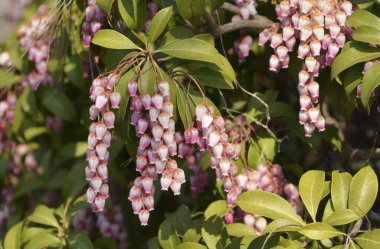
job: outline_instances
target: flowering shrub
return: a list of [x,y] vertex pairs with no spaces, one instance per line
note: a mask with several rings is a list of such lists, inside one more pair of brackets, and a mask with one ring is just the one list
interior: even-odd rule
[[250,0],[185,0],[164,1],[142,0],[60,0],[42,4],[38,1],[16,1],[19,8],[2,18],[18,26],[0,48],[0,248],[12,249],[25,248],[180,248],[377,248],[380,242],[377,171],[379,154],[376,99],[379,80],[379,12],[375,2],[294,0],[268,3]]

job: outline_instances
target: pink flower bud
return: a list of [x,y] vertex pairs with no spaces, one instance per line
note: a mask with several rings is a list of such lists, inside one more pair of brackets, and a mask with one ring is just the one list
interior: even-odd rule
[[170,172],[166,170],[162,173],[161,181],[160,179],[161,185],[161,189],[164,190],[168,190],[168,189],[170,186],[172,182],[172,177]]
[[233,206],[235,201],[237,198],[238,197],[236,193],[233,192],[235,191],[230,191],[227,195],[227,202],[228,206]]
[[141,187],[136,185],[135,185],[133,186],[132,186],[130,190],[128,199],[132,201],[134,199],[140,197],[142,193],[141,192]]
[[310,43],[310,49],[312,53],[313,56],[318,56],[320,55],[321,47],[321,42],[317,40],[312,40]]
[[309,18],[305,15],[303,15],[299,18],[298,23],[298,28],[301,29],[310,25],[311,23],[310,18]]
[[301,5],[300,8],[301,13],[306,14],[308,14],[313,7],[314,6],[314,2],[311,0],[303,0],[300,5]]
[[328,48],[328,57],[332,58],[336,58],[335,57],[339,51],[339,46],[337,44],[333,43],[331,43]]
[[313,33],[311,28],[308,26],[304,26],[306,27],[301,28],[300,39],[302,41],[306,41],[311,37],[312,33]]
[[335,41],[337,45],[341,48],[344,46],[346,40],[346,36],[342,33],[339,33],[338,36],[337,36]]
[[325,28],[329,28],[331,25],[335,24],[335,17],[331,15],[327,15],[325,18]]
[[308,71],[309,72],[313,72],[317,65],[317,60],[312,56],[307,56],[305,60],[305,64]]
[[306,123],[307,122],[308,122],[309,117],[307,112],[305,111],[300,111],[299,114],[299,123],[302,125]]
[[110,95],[110,99],[112,107],[112,108],[117,109],[119,108],[121,100],[121,96],[120,93],[116,92],[112,92]]
[[139,145],[139,147],[138,148],[142,150],[144,150],[150,145],[151,141],[151,139],[149,135],[146,134],[144,135],[140,138]]
[[221,170],[223,176],[228,176],[228,173],[231,165],[229,160],[226,158],[222,158],[219,164],[219,166]]
[[152,98],[151,100],[153,105],[158,109],[161,109],[163,105],[163,96],[159,94],[156,93]]
[[311,137],[315,129],[315,128],[314,124],[309,123],[305,123],[304,126],[305,136],[307,137]]
[[262,234],[267,225],[267,223],[266,219],[262,217],[258,217],[256,220],[255,225],[255,227],[259,234]]
[[145,210],[141,210],[139,213],[139,219],[142,226],[146,226],[148,222],[149,218],[149,211]]
[[149,124],[147,120],[145,118],[141,118],[138,120],[137,127],[137,134],[142,135],[144,134],[147,129]]
[[342,2],[340,6],[343,11],[344,11],[347,16],[350,16],[352,13],[352,3],[348,1],[343,1],[345,2]]
[[300,95],[300,109],[303,111],[309,110],[307,109],[310,107],[311,103],[311,99],[310,97],[306,95],[302,95],[301,97]]
[[207,128],[212,124],[213,120],[213,119],[212,115],[208,114],[204,114],[202,117],[201,122],[202,120],[202,128]]
[[94,105],[92,105],[89,110],[89,115],[91,120],[92,120],[96,119],[99,113],[99,109]]
[[289,52],[293,51],[296,43],[296,41],[295,37],[291,37],[290,39],[285,42],[286,47],[287,47]]
[[170,115],[164,112],[161,112],[158,117],[158,120],[161,126],[165,129],[167,129],[169,126],[170,119]]
[[89,181],[95,176],[96,172],[95,170],[91,170],[88,165],[85,169],[86,180]]
[[100,189],[103,182],[101,178],[99,176],[95,176],[90,180],[90,184],[92,188],[96,193],[99,192]]
[[330,33],[331,37],[335,39],[338,35],[340,33],[341,29],[337,24],[332,24],[329,28]]
[[130,123],[135,126],[139,123],[138,122],[141,118],[141,113],[137,112],[132,112],[131,119]]
[[106,105],[108,101],[108,98],[104,95],[100,95],[96,97],[96,101],[95,105],[97,109],[98,108],[99,110],[103,109]]
[[165,131],[162,136],[163,139],[166,144],[167,145],[171,145],[174,141],[174,137],[173,133],[169,131]]
[[183,184],[184,183],[186,182],[185,174],[183,170],[179,168],[177,168],[173,170],[173,178]]
[[221,159],[222,158],[223,148],[223,144],[221,143],[216,144],[213,148],[212,147],[213,156],[218,159]]
[[296,28],[297,29],[299,25],[300,16],[297,12],[291,16],[291,20],[292,26]]
[[106,156],[107,152],[107,146],[105,144],[102,143],[98,144],[95,148],[97,156],[98,154],[99,159],[104,160]]
[[151,98],[149,94],[145,94],[141,95],[141,100],[142,104],[145,109],[145,110],[149,110],[151,106]]
[[225,223],[228,224],[232,224],[234,222],[234,218],[232,213],[228,212],[227,212],[224,217]]
[[256,221],[255,217],[251,214],[245,214],[244,217],[244,223],[248,226],[252,228],[254,228],[255,223]]
[[99,194],[106,198],[109,197],[109,188],[108,184],[104,183],[104,185],[103,183],[99,191]]
[[322,47],[323,49],[327,49],[329,46],[333,41],[333,40],[329,34],[326,34],[323,39],[322,42]]
[[276,54],[279,60],[280,61],[282,62],[287,55],[288,54],[288,50],[287,47],[280,45],[282,46],[278,46],[276,50]]
[[95,191],[90,187],[87,189],[86,196],[87,194],[87,202],[89,203],[93,203],[95,199],[96,195]]
[[192,127],[188,128],[184,133],[185,143],[191,144],[195,144],[197,140],[198,136],[198,130],[196,128]]
[[92,21],[91,24],[91,34],[93,35],[101,29],[101,23],[96,21]]
[[104,163],[102,163],[98,166],[97,171],[97,172],[99,176],[103,181],[107,181],[108,177],[108,169],[106,164]]
[[298,75],[299,81],[299,85],[304,86],[310,78],[310,74],[305,70],[301,70]]
[[320,112],[317,108],[313,107],[312,106],[309,110],[308,108],[308,115],[311,123],[316,123],[318,119]]
[[99,163],[99,158],[95,155],[91,155],[88,160],[89,167],[91,171],[95,172],[97,167],[98,167]]
[[165,101],[163,104],[162,111],[167,113],[171,118],[173,115],[174,108],[173,105],[170,101]]
[[150,177],[146,176],[142,179],[142,185],[145,192],[147,194],[151,193],[153,186],[153,181]]
[[111,111],[107,111],[109,112],[104,113],[103,118],[104,122],[108,129],[110,129],[114,128],[115,118],[115,114]]
[[189,151],[189,147],[188,145],[184,143],[180,143],[178,146],[178,157],[181,158],[185,157]]
[[319,94],[319,84],[317,82],[313,81],[311,81],[307,86],[308,91],[312,99],[314,99],[318,100]]
[[317,122],[316,121],[316,126],[320,133],[321,132],[325,130],[325,119],[321,116],[319,116]]
[[202,121],[203,117],[208,111],[207,107],[203,104],[200,104],[196,106],[196,120],[198,121]]
[[141,172],[143,171],[148,162],[148,160],[146,156],[138,156],[136,159],[136,171]]
[[143,202],[141,197],[137,197],[137,198],[132,199],[131,203],[132,202],[133,213],[135,214],[138,214],[141,210],[143,207]]
[[297,57],[301,59],[303,59],[308,55],[310,51],[310,47],[305,43],[301,44],[300,44],[298,48],[298,55]]
[[266,30],[262,31],[259,35],[259,40],[258,42],[259,46],[263,46],[267,43],[270,38],[270,36]]
[[160,110],[155,108],[151,108],[150,110],[149,108],[149,115],[150,121],[154,121],[152,122],[156,121],[160,113]]
[[312,19],[316,25],[320,26],[324,26],[324,16],[319,9],[313,9],[313,12],[311,14]]
[[282,34],[274,34],[272,37],[270,46],[275,49],[276,48],[281,44],[282,44],[283,41]]
[[170,185],[170,189],[172,190],[174,195],[180,195],[181,186],[181,182],[175,179],[173,179]]
[[280,62],[277,56],[276,55],[272,55],[270,58],[269,65],[269,70],[276,72],[278,72],[280,67]]
[[158,150],[157,153],[160,159],[160,160],[165,161],[168,159],[168,147],[164,145],[161,145]]
[[344,27],[346,24],[347,17],[345,13],[342,11],[338,11],[335,15],[335,17],[337,21],[338,24],[342,27]]
[[98,123],[96,126],[95,131],[97,139],[100,140],[102,139],[107,130],[107,126],[106,125],[102,123]]
[[287,26],[283,28],[283,40],[286,41],[287,41],[293,37],[294,33],[294,31],[293,27],[289,26]]
[[130,97],[132,97],[136,96],[138,88],[138,86],[136,82],[134,81],[130,81],[128,84],[128,90]]
[[145,208],[149,211],[155,210],[154,209],[154,199],[152,195],[148,195],[148,196],[143,197],[143,201]]
[[168,81],[165,80],[160,82],[157,85],[157,87],[159,91],[162,96],[169,96],[170,94],[170,87]]
[[214,147],[220,140],[221,137],[219,132],[218,131],[215,131],[211,132],[211,133],[209,137],[209,145],[210,147]]
[[90,149],[94,149],[98,141],[97,137],[96,137],[95,133],[91,132],[88,137],[88,148]]

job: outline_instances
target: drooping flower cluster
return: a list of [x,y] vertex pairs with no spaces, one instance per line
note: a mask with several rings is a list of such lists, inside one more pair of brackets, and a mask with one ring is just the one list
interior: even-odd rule
[[[257,4],[255,0],[235,0],[235,4],[239,7],[239,14],[234,15],[231,20],[232,22],[236,22],[242,20],[247,20],[251,18],[256,14],[257,14],[256,8]],[[252,46],[253,40],[251,36],[246,34],[247,33],[243,30],[240,31],[241,35],[241,38],[235,41],[234,44],[234,48],[235,52],[238,56],[239,60],[239,62],[244,62],[245,60],[249,55],[249,51],[250,51]]]
[[88,5],[85,11],[86,16],[84,21],[82,25],[82,35],[83,41],[86,47],[89,47],[91,43],[93,36],[94,38],[95,33],[99,31],[105,20],[105,17],[103,13],[99,7],[96,3],[96,0],[88,0]]
[[28,56],[28,60],[34,63],[35,68],[25,77],[25,81],[29,83],[33,90],[36,90],[40,84],[53,84],[53,80],[52,76],[48,73],[48,59],[51,45],[53,41],[50,35],[50,26],[52,25],[53,17],[48,14],[49,10],[46,5],[40,5],[40,6],[37,12],[31,19],[30,23],[22,25],[18,33],[19,37],[19,42],[22,48],[26,51]]
[[[302,213],[301,207],[299,204],[299,194],[297,188],[292,184],[287,182],[283,174],[281,166],[277,164],[261,163],[256,170],[248,168],[243,169],[240,174],[236,174],[232,181],[232,186],[227,196],[228,205],[232,207],[237,197],[241,195],[244,192],[258,189],[276,194],[285,197],[298,213]],[[245,224],[253,228],[259,235],[265,229],[267,222],[265,218],[253,214],[249,214],[239,210],[235,211],[231,210],[225,215],[226,222],[230,223],[243,220]]]
[[132,110],[131,123],[135,127],[136,135],[140,138],[136,159],[136,171],[140,172],[141,176],[135,179],[134,184],[129,193],[129,199],[132,203],[134,213],[139,215],[139,218],[142,225],[147,225],[149,217],[149,211],[154,210],[154,182],[157,178],[159,174],[162,174],[161,181],[161,186],[162,190],[166,190],[171,189],[175,195],[180,194],[181,185],[185,182],[185,175],[183,170],[177,167],[177,162],[171,158],[177,154],[177,143],[175,140],[175,123],[173,119],[173,105],[170,100],[170,94],[169,83],[166,81],[162,81],[155,84],[155,92],[152,97],[146,93],[139,93],[136,81],[130,81],[128,85],[129,94],[131,98],[130,110]]
[[158,5],[154,2],[152,1],[148,1],[147,6],[147,12],[148,16],[147,17],[147,21],[145,23],[145,27],[144,25],[145,32],[149,32],[152,20],[155,15],[158,11],[159,9]]
[[282,0],[276,7],[276,11],[279,22],[261,32],[259,38],[259,45],[263,46],[268,41],[276,53],[271,56],[269,63],[269,70],[277,72],[282,68],[287,68],[289,63],[289,52],[294,51],[298,42],[297,54],[300,59],[304,61],[303,69],[299,73],[298,89],[300,96],[300,106],[299,121],[304,127],[306,136],[311,137],[316,128],[320,131],[325,130],[325,121],[320,112],[315,106],[318,102],[319,92],[319,85],[315,80],[319,73],[320,69],[330,65],[346,41],[346,37],[351,35],[352,30],[347,25],[347,17],[352,14],[352,5],[349,1],[323,0],[319,1],[309,0]]
[[118,243],[118,248],[123,249],[127,248],[127,231],[125,226],[123,222],[123,216],[120,204],[112,207],[106,207],[102,213],[97,214],[96,222],[90,210],[86,209],[81,210],[73,219],[72,222],[73,226],[76,231],[83,231],[87,233],[90,237],[94,235],[97,226],[98,230],[102,236],[116,240]]
[[100,77],[94,79],[90,91],[90,98],[94,103],[89,110],[90,119],[94,120],[99,119],[91,124],[88,139],[88,144],[87,157],[88,165],[85,170],[86,174],[86,178],[90,185],[87,191],[87,200],[91,205],[94,212],[99,212],[103,211],[105,201],[109,193],[109,187],[107,183],[108,179],[108,170],[107,166],[109,155],[108,148],[111,143],[112,135],[110,131],[114,126],[115,120],[115,114],[111,111],[109,107],[116,109],[119,108],[121,97],[120,93],[116,92],[114,89],[120,78],[118,74],[114,73],[110,73],[107,77],[100,78]]
[[191,169],[190,182],[190,187],[191,193],[194,198],[198,196],[200,194],[204,192],[204,190],[208,183],[208,176],[207,172],[202,171],[200,164],[200,162],[203,156],[204,156],[204,152],[195,152],[195,154],[188,157],[186,157],[186,164],[189,169]]

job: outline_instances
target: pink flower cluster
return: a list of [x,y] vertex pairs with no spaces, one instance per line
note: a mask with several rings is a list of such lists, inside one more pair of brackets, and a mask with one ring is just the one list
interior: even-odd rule
[[140,172],[141,176],[136,179],[129,193],[129,199],[132,203],[134,213],[138,215],[142,225],[147,225],[149,217],[149,212],[154,209],[154,182],[157,178],[159,174],[162,174],[161,180],[161,189],[166,190],[171,189],[175,195],[179,195],[181,186],[185,181],[185,176],[184,171],[177,166],[177,162],[170,157],[177,155],[177,141],[175,137],[175,123],[173,119],[173,105],[170,100],[170,90],[168,81],[162,81],[155,84],[155,92],[152,97],[148,93],[141,94],[138,90],[138,84],[134,81],[130,81],[128,85],[128,89],[131,100],[130,109],[132,110],[131,119],[131,124],[135,127],[136,135],[140,138],[138,148],[136,159],[136,171]]
[[321,68],[331,65],[333,60],[346,41],[346,36],[349,37],[353,30],[347,26],[347,17],[352,14],[352,5],[349,1],[323,0],[319,1],[309,0],[282,0],[276,7],[276,11],[279,22],[261,32],[259,38],[259,45],[263,46],[267,41],[276,52],[271,57],[269,63],[269,70],[277,72],[282,68],[288,68],[289,61],[289,57],[288,53],[296,49],[297,40],[299,42],[297,52],[298,58],[304,61],[303,69],[299,73],[298,89],[300,96],[300,106],[299,121],[304,126],[306,137],[311,137],[316,128],[320,131],[325,130],[325,121],[320,112],[315,106],[318,102],[319,92],[319,84],[314,80],[318,75]]
[[[236,22],[242,20],[247,20],[251,18],[256,14],[257,14],[256,8],[257,4],[255,0],[235,0],[235,4],[239,7],[239,14],[233,16],[231,21]],[[246,35],[244,30],[241,30],[241,33],[242,37],[234,42],[234,48],[235,52],[238,56],[239,60],[239,62],[244,62],[247,57],[249,56],[249,52],[251,49],[253,41],[252,37],[250,35]]]
[[109,208],[105,208],[104,212],[97,214],[96,223],[89,209],[85,209],[81,210],[73,219],[72,222],[73,226],[76,231],[85,231],[90,237],[95,235],[95,231],[96,227],[98,228],[100,233],[102,236],[116,240],[118,243],[118,248],[123,249],[127,248],[127,231],[125,226],[123,222],[123,216],[120,204]]
[[[256,170],[248,168],[243,169],[241,173],[235,175],[232,182],[232,186],[227,196],[228,205],[232,207],[237,197],[241,195],[244,192],[254,190],[261,190],[273,193],[285,197],[300,215],[302,213],[302,209],[299,203],[299,194],[297,188],[292,184],[287,182],[283,174],[281,166],[277,164],[261,163]],[[246,213],[240,210],[235,211],[231,209],[225,216],[226,223],[230,223],[243,220],[246,225],[254,229],[259,234],[261,235],[267,224],[267,220],[263,217]]]
[[149,32],[151,24],[151,22],[153,18],[158,11],[159,9],[158,5],[154,2],[153,1],[149,1],[147,4],[147,9],[148,17],[146,22],[145,23],[145,27],[144,25],[145,32]]
[[204,192],[204,190],[208,183],[208,173],[201,170],[200,162],[203,156],[204,156],[204,152],[195,152],[195,154],[190,156],[186,157],[186,164],[189,169],[191,169],[190,182],[190,187],[191,193],[194,198]]
[[94,120],[98,118],[98,121],[91,124],[88,139],[88,144],[87,157],[88,165],[85,170],[86,174],[86,178],[90,185],[87,191],[87,200],[91,205],[94,212],[99,212],[103,211],[106,198],[108,198],[109,191],[109,187],[107,183],[108,179],[108,172],[107,165],[109,157],[108,147],[110,146],[112,138],[111,129],[114,128],[115,119],[115,115],[109,108],[109,103],[114,110],[120,107],[121,96],[118,92],[114,91],[114,88],[118,82],[120,77],[117,73],[111,73],[106,77],[101,78],[99,77],[94,79],[90,91],[90,98],[94,103],[89,110],[90,119]]
[[38,11],[31,19],[30,23],[22,25],[18,33],[19,37],[19,42],[22,48],[27,52],[28,56],[28,60],[34,63],[35,69],[31,72],[25,77],[25,81],[29,83],[33,90],[36,90],[40,84],[52,84],[53,80],[52,76],[48,72],[48,59],[49,55],[50,47],[53,41],[50,35],[50,30],[52,22],[52,17],[48,15],[48,9],[46,5],[40,5]]
[[96,3],[96,0],[88,0],[88,6],[85,11],[85,20],[82,25],[82,35],[83,41],[86,47],[90,47],[91,42],[93,37],[95,33],[99,31],[105,20],[105,17],[103,13],[99,7]]

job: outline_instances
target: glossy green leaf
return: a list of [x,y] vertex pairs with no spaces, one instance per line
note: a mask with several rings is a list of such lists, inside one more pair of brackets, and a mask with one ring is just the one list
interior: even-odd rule
[[269,113],[271,117],[281,117],[285,118],[298,119],[298,115],[294,108],[290,105],[288,103],[282,102],[273,102],[268,105],[269,107]]
[[222,249],[226,248],[225,247],[228,243],[228,234],[223,222],[221,218],[215,215],[207,219],[204,223],[202,229],[202,233],[203,239],[205,242],[208,248]]
[[87,149],[87,142],[74,142],[76,143],[71,143],[64,146],[62,148],[60,151],[60,155],[61,155],[68,158],[74,158],[82,156],[86,153]]
[[356,28],[353,33],[353,39],[357,41],[373,44],[380,44],[380,29],[368,26],[360,26]]
[[349,209],[340,209],[333,212],[333,213],[326,218],[323,219],[323,222],[328,224],[332,226],[338,226],[347,224],[360,219],[360,217],[353,211]]
[[24,131],[24,135],[27,140],[31,140],[45,133],[48,133],[50,130],[46,127],[30,127]]
[[347,95],[350,95],[362,81],[362,74],[363,66],[359,64],[350,68],[345,74],[343,80],[343,86]]
[[286,232],[291,231],[297,231],[303,226],[298,225],[295,225],[293,221],[291,221],[284,219],[277,219],[273,221],[266,226],[263,232],[263,234],[270,233],[286,231]]
[[373,92],[380,84],[380,62],[376,62],[376,63],[372,65],[364,75],[361,87],[361,100],[364,106],[369,113],[370,109],[370,98]]
[[195,70],[191,72],[191,75],[202,85],[208,86],[220,89],[233,89],[234,87],[233,83],[230,78],[226,76],[219,72],[213,70],[209,68],[205,67],[206,68],[200,68]]
[[156,82],[155,71],[153,65],[150,60],[147,60],[144,65],[140,73],[140,77],[138,81],[139,92],[142,94],[148,93],[151,97],[152,96],[154,95],[154,91]]
[[307,224],[299,230],[300,233],[306,236],[311,239],[318,240],[327,239],[342,235],[344,235],[344,233],[339,231],[330,225],[325,223],[317,222],[315,223]]
[[194,37],[194,33],[189,29],[185,27],[181,26],[173,26],[175,27],[170,27],[169,31],[164,35],[164,44],[170,43],[172,41],[180,39],[188,39]]
[[351,27],[356,28],[360,26],[369,26],[375,28],[379,28],[380,26],[380,20],[378,17],[371,13],[367,11],[363,10],[357,10],[349,17],[348,22],[348,23]]
[[21,235],[24,223],[23,220],[12,227],[10,229],[6,234],[5,236],[4,243],[4,247],[7,248],[17,249],[21,249]]
[[148,35],[151,42],[154,42],[162,33],[166,27],[172,15],[173,9],[172,7],[168,7],[166,8],[165,8],[156,13],[157,14],[153,17]]
[[279,196],[270,192],[266,192],[259,190],[244,193],[240,196],[238,198],[235,202],[241,209],[249,213],[250,213],[267,217],[271,219],[284,219],[288,220],[292,222],[296,225],[304,225],[304,223],[300,216],[297,215],[294,209],[286,200]]
[[4,88],[7,87],[12,84],[21,82],[22,80],[22,76],[14,74],[14,73],[6,71],[0,68],[0,88]]
[[206,220],[210,218],[211,216],[215,215],[221,217],[223,217],[227,211],[227,202],[224,200],[219,200],[211,203],[206,209],[204,213],[205,218]]
[[124,35],[116,31],[109,29],[102,29],[104,30],[99,30],[95,35],[92,40],[92,43],[99,46],[112,49],[130,49],[134,50],[137,49],[141,49],[136,45],[128,38]]
[[346,173],[339,173],[335,170],[332,174],[331,193],[331,197],[333,205],[335,210],[344,209],[346,209],[348,204],[348,196],[349,194],[352,177],[349,173],[345,172]]
[[354,42],[348,44],[348,48],[344,50],[334,59],[331,70],[331,79],[336,77],[342,72],[348,68],[358,63],[373,59],[380,57],[380,49],[370,47],[366,44]]
[[106,14],[107,16],[110,11],[114,2],[114,0],[97,0],[96,3],[105,14]]
[[26,218],[28,219],[28,220],[36,223],[54,227],[57,228],[59,228],[60,227],[56,218],[53,213],[53,210],[44,205],[38,205],[34,210],[32,214]]
[[132,80],[135,75],[133,70],[131,70],[122,75],[118,83],[115,87],[116,91],[120,93],[122,98],[121,101],[117,115],[117,120],[120,122],[124,121],[125,116],[127,111],[127,108],[129,100],[128,84],[130,80]]
[[189,38],[191,39],[174,40],[164,45],[158,49],[158,53],[159,52],[166,54],[173,57],[182,59],[209,62],[216,65],[221,62],[218,51],[212,46],[207,42],[193,38]]
[[49,88],[43,88],[45,89],[41,89],[42,95],[42,102],[45,107],[50,111],[59,117],[60,117],[65,120],[70,121],[75,121],[76,119],[76,113],[75,108],[73,104],[73,101],[68,98],[64,93],[55,89]]
[[169,249],[176,249],[179,244],[180,244],[180,240],[176,232],[175,228],[174,217],[169,217],[159,226],[158,239],[161,246],[161,247]]
[[147,8],[146,1],[144,0],[118,0],[118,6],[119,12],[121,16],[127,27],[131,29],[136,31],[140,30],[143,26],[147,18]]
[[205,34],[199,34],[194,36],[195,39],[198,39],[208,42],[210,45],[215,46],[215,43],[214,38],[211,34],[207,33],[203,33]]
[[376,229],[374,230],[365,232],[354,238],[354,241],[358,243],[363,249],[378,248],[380,248],[380,229]]
[[198,18],[202,15],[205,9],[206,1],[207,0],[175,0],[178,11],[181,16],[186,19],[191,20]]
[[177,106],[179,114],[185,129],[186,129],[192,126],[193,124],[192,111],[191,109],[192,105],[190,102],[189,104],[190,100],[188,97],[187,98],[184,91],[177,85],[176,84],[177,93],[176,91],[177,99]]
[[300,195],[305,206],[314,222],[316,221],[316,215],[318,208],[320,202],[323,194],[324,186],[325,172],[321,171],[312,170],[305,173],[301,178],[299,184],[299,189]]
[[174,215],[175,219],[174,218],[175,226],[176,230],[179,235],[183,236],[186,232],[187,230],[191,228],[192,224],[191,213],[188,207],[184,205],[181,205],[179,209],[176,211]]
[[185,242],[181,244],[176,248],[179,249],[206,249],[208,248],[203,245],[197,243],[189,242]]
[[42,232],[33,237],[32,239],[28,241],[24,247],[24,249],[38,249],[50,247],[57,247],[62,244],[61,243],[60,239],[58,238],[54,235],[47,232]]
[[94,248],[90,239],[87,234],[86,234],[82,232],[81,233],[74,235],[76,236],[71,239],[73,240],[70,240],[70,243],[73,249],[92,249]]
[[201,229],[204,221],[202,216],[202,218],[197,219],[192,222],[192,227],[186,231],[182,238],[182,242],[191,242],[198,243],[200,240],[202,236],[201,233]]
[[362,168],[358,173],[356,173],[352,180],[349,195],[348,205],[349,209],[355,211],[361,218],[370,210],[374,203],[377,195],[378,189],[378,180],[376,174],[370,166]]
[[229,236],[241,237],[243,236],[256,235],[256,231],[250,227],[242,223],[233,223],[231,224],[227,224],[226,227],[227,231]]

